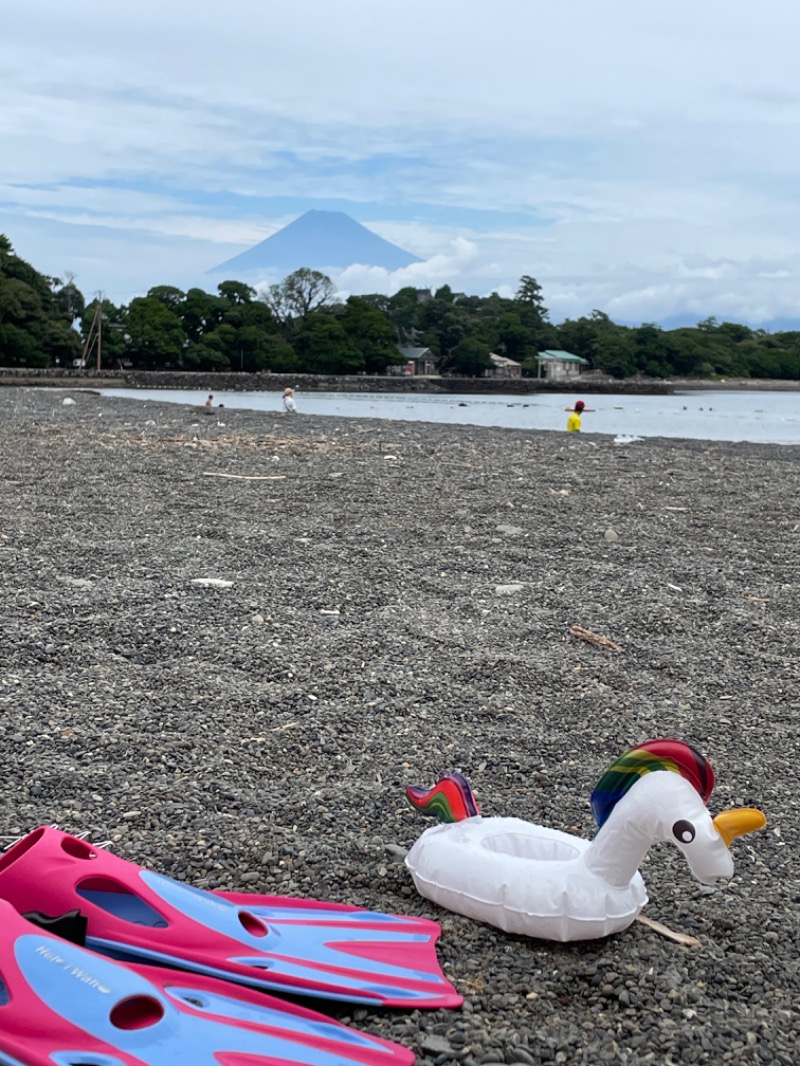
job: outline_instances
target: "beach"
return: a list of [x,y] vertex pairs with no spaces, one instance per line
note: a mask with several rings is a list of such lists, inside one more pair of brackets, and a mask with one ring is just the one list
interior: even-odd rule
[[[438,957],[466,1001],[462,1010],[409,1013],[330,1007],[333,1016],[414,1049],[421,1064],[794,1063],[800,987],[800,906],[797,760],[800,699],[800,447],[650,439],[622,446],[602,436],[196,408],[23,387],[0,390],[2,634],[0,697],[5,784],[0,799],[0,835],[10,840],[46,822],[111,843],[115,853],[201,887],[309,897],[434,918],[444,926]],[[674,846],[655,846],[641,868],[651,898],[644,914],[701,942],[686,948],[638,923],[614,938],[565,946],[514,936],[438,909],[417,895],[401,857],[428,824],[404,801],[404,787],[458,769],[470,779],[485,815],[512,815],[589,838],[595,833],[588,796],[606,767],[629,746],[660,735],[681,737],[709,756],[718,781],[708,807],[755,806],[767,813],[768,828],[732,844],[736,876],[723,890],[702,887]],[[616,643],[620,650],[598,647],[570,633],[575,624]]]

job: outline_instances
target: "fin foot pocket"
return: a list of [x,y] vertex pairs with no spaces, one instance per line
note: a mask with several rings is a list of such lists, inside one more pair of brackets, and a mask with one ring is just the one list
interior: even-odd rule
[[252,935],[258,937],[265,937],[268,932],[266,925],[253,915],[246,911],[239,911],[238,915],[238,919],[243,928]]
[[24,913],[23,917],[38,927],[47,931],[62,939],[81,947],[85,946],[88,922],[86,917],[79,910],[75,909],[60,915],[50,916],[38,911]]
[[110,1022],[115,1028],[123,1030],[136,1030],[148,1028],[159,1023],[164,1018],[164,1009],[161,1003],[153,997],[142,995],[138,995],[125,998],[116,1004],[110,1012],[109,1017]]
[[95,877],[79,882],[76,889],[79,896],[115,917],[139,926],[146,926],[156,929],[167,929],[168,923],[158,911],[143,899],[118,881],[103,877]]

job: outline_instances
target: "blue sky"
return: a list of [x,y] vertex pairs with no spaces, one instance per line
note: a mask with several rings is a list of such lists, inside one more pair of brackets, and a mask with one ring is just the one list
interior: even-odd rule
[[800,36],[800,4],[782,0],[759,6],[740,0],[337,0],[305,0],[301,6],[269,0],[114,0],[25,0],[0,12],[0,43],[4,96],[0,119],[0,229],[37,268],[59,276],[70,270],[86,293],[101,289],[120,302],[159,284],[214,286],[204,271],[255,244],[309,208],[342,210],[424,260],[396,274],[355,265],[335,278],[343,291],[394,291],[403,284],[452,286],[473,293],[512,292],[522,273],[538,278],[555,321],[599,308],[621,321],[696,319],[709,315],[766,324],[799,317],[800,96],[795,43]]

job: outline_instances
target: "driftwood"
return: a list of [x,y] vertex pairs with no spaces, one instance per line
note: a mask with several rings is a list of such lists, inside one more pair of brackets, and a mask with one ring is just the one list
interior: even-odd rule
[[622,650],[621,646],[615,642],[603,636],[597,634],[576,624],[571,626],[569,631],[572,635],[589,643],[596,647],[609,650],[618,651]]
[[702,947],[701,941],[696,938],[689,935],[673,931],[663,924],[640,914],[636,920],[658,934],[673,940],[676,942],[685,946]]
[[205,471],[202,476],[253,481],[266,481],[285,480],[288,475],[243,475],[220,472],[215,472]]

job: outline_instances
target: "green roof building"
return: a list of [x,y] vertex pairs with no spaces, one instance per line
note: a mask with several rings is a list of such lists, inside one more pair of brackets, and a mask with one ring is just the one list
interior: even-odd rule
[[579,377],[584,368],[589,367],[589,361],[584,358],[562,350],[546,350],[538,353],[537,359],[538,367],[538,376],[553,381],[570,381]]

